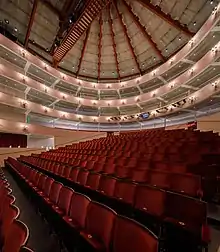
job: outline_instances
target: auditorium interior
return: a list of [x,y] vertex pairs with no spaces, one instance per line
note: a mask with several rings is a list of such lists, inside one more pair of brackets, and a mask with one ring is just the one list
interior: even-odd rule
[[6,252],[220,252],[220,0],[0,0],[0,251]]

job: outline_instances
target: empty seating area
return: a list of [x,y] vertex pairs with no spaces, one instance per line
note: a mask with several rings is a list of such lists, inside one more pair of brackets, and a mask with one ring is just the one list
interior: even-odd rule
[[[17,161],[9,158],[6,163],[9,168],[13,167],[13,172],[17,173],[33,191],[32,195],[38,194],[37,200],[48,217],[52,216],[51,211],[63,216],[60,226],[67,228],[80,225],[82,229],[81,216],[70,207],[65,209],[65,202],[61,196],[66,193],[76,195],[81,194],[86,200],[98,202],[105,208],[139,222],[152,232],[158,237],[160,247],[169,251],[195,251],[199,251],[203,247],[207,247],[209,240],[207,221],[207,200],[211,201],[218,189],[219,170],[218,165],[219,143],[219,136],[211,132],[204,132],[184,130],[174,130],[170,131],[158,130],[123,133],[116,136],[112,135],[105,138],[96,139],[71,145],[28,157],[22,156]],[[84,233],[77,232],[77,240],[86,240]],[[43,199],[39,200],[39,190]],[[108,251],[106,243],[104,251]],[[75,216],[81,220],[74,220]],[[91,242],[94,247],[96,242]],[[62,225],[69,221],[68,225]]]
[[[29,195],[31,199],[38,207],[40,211],[53,227],[55,231],[59,234],[69,251],[98,251],[110,251],[114,252],[125,251],[129,251],[132,247],[134,251],[146,251],[158,252],[158,238],[149,229],[137,222],[128,218],[119,215],[113,210],[107,206],[93,201],[87,196],[77,192],[48,176],[13,159],[9,158],[6,164],[10,166],[20,183],[19,183]],[[128,237],[132,237],[128,242]]]
[[29,231],[26,225],[18,219],[20,212],[19,208],[15,204],[15,198],[12,193],[10,185],[2,172],[0,172],[0,251],[5,252],[29,252],[33,251],[25,246],[27,242],[29,235]]
[[89,141],[64,147],[51,151],[29,157],[21,157],[21,160],[52,172],[53,173],[70,179],[75,182],[85,185],[90,179],[90,174],[93,173],[110,176],[116,179],[126,179],[126,181],[135,182],[187,195],[193,197],[211,200],[217,188],[217,178],[219,175],[218,161],[217,156],[220,151],[219,146],[220,137],[212,132],[203,132],[180,130],[173,131],[155,130],[153,131],[146,131],[139,133],[126,133],[116,136]]

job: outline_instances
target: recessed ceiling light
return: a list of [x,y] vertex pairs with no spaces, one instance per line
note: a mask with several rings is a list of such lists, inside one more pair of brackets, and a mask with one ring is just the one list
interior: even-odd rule
[[213,0],[211,0],[210,2],[211,6],[213,4]]
[[15,27],[14,30],[16,32],[19,30]]
[[9,20],[8,19],[4,19],[5,23],[8,24],[9,24]]
[[154,62],[156,59],[156,57],[154,57]]
[[181,41],[181,39],[183,38],[179,37],[179,41]]
[[15,61],[18,59],[14,58]]
[[196,21],[192,24],[195,26],[196,26]]

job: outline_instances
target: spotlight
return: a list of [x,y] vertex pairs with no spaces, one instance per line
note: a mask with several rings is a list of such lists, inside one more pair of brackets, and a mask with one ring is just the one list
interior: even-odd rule
[[14,30],[16,32],[19,30],[15,27]]
[[7,24],[9,24],[9,20],[8,19],[4,19],[4,22]]

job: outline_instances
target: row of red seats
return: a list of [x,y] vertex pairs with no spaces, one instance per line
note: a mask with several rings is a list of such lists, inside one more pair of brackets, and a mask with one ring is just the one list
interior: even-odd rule
[[0,251],[5,252],[34,252],[25,246],[27,242],[29,235],[29,231],[26,225],[18,219],[20,212],[17,206],[14,206],[15,198],[12,194],[12,189],[11,191],[10,185],[5,177],[3,172],[1,170],[0,175],[0,241],[1,239],[0,247]]
[[[26,162],[43,169],[51,172],[62,177],[64,177],[80,184],[85,185],[90,176],[97,177],[96,181],[100,180],[101,175],[98,173],[104,174],[111,175],[115,177],[111,180],[117,180],[117,178],[126,178],[131,181],[142,183],[172,191],[182,193],[194,197],[200,197],[201,199],[203,193],[202,188],[201,177],[196,175],[166,172],[159,170],[154,170],[150,169],[144,170],[139,170],[126,168],[121,166],[109,165],[103,163],[99,163],[89,162],[85,161],[84,163],[80,162],[74,166],[77,167],[81,167],[81,169],[68,166],[47,160],[39,159],[32,157],[23,157],[19,159]],[[94,188],[95,190],[98,188]]]
[[[74,169],[67,166],[59,166],[55,164],[54,167],[45,165],[44,169],[52,174],[58,175],[58,177],[62,177],[69,181],[73,182],[91,190],[99,193],[109,198],[114,198],[122,202],[124,202],[130,205],[135,209],[137,209],[153,216],[157,216],[161,219],[167,220],[171,220],[181,227],[187,228],[193,232],[196,230],[196,232],[201,234],[202,226],[206,224],[206,203],[198,200],[181,195],[157,189],[157,188],[147,186],[123,180],[117,179],[112,177],[75,168]],[[34,163],[33,165],[42,169],[43,167]],[[55,171],[55,167],[61,168]],[[185,187],[191,187],[186,183]],[[23,159],[28,160],[27,157]]]
[[[9,159],[7,162],[14,170],[33,190],[39,197],[43,199],[43,203],[54,212],[61,217],[64,222],[71,228],[77,231],[78,235],[84,240],[83,245],[79,244],[84,248],[91,247],[97,251],[110,251],[114,252],[131,251],[140,251],[158,252],[158,239],[146,228],[140,224],[130,219],[117,215],[117,213],[104,205],[92,201],[84,195],[75,192],[70,188],[64,186],[60,183],[45,175],[12,159]],[[79,246],[77,238],[75,246]],[[74,236],[69,238],[73,240]],[[82,249],[82,251],[88,251],[83,249]],[[74,249],[73,246],[71,251]]]

